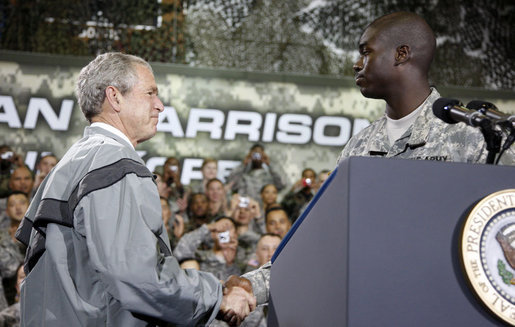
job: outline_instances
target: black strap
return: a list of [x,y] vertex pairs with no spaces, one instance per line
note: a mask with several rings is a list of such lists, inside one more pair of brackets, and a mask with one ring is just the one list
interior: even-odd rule
[[[109,187],[122,179],[129,174],[134,174],[142,178],[151,178],[155,184],[153,176],[147,168],[141,163],[129,158],[123,158],[111,164],[88,172],[80,181],[74,189],[67,201],[49,198],[45,198],[41,200],[38,207],[33,221],[26,217],[23,220],[17,232],[16,236],[24,245],[29,245],[30,236],[33,229],[37,230],[36,231],[32,244],[28,247],[25,262],[25,267],[26,273],[30,272],[37,262],[45,250],[45,246],[46,228],[49,223],[53,223],[68,227],[73,229],[74,210],[83,198],[92,192]],[[166,256],[171,256],[171,251],[158,234],[154,234],[157,238],[160,251]]]

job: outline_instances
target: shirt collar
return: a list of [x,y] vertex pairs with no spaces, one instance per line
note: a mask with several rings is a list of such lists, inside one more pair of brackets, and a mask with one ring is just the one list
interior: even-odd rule
[[135,149],[132,143],[126,135],[114,126],[101,122],[95,122],[90,125],[92,127],[98,127],[106,130],[118,136],[124,140],[131,146],[134,151]]

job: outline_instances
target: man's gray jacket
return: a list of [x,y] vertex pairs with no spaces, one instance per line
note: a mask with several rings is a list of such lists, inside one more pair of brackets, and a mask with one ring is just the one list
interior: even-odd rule
[[202,272],[181,270],[176,259],[171,254],[167,233],[163,225],[158,191],[151,174],[132,147],[120,137],[100,127],[87,127],[83,138],[73,145],[39,188],[17,233],[18,240],[29,244],[25,265],[27,276],[22,286],[21,297],[22,326],[146,326],[163,325],[167,322],[182,326],[205,325],[216,316],[222,299],[221,283],[213,276]]

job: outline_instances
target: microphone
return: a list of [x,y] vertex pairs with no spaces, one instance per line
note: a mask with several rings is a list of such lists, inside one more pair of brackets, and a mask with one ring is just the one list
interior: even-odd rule
[[469,109],[476,110],[482,114],[488,117],[498,121],[497,123],[501,125],[503,124],[509,127],[510,124],[515,129],[515,115],[511,115],[503,113],[504,112],[499,111],[495,105],[489,102],[478,100],[473,100],[468,103],[466,107]]
[[469,126],[478,127],[483,127],[487,124],[491,125],[491,120],[480,112],[475,110],[471,110],[463,106],[463,105],[459,100],[446,98],[439,98],[434,102],[433,107],[433,112],[435,116],[439,118],[445,122],[450,124],[454,124],[459,122],[463,122]]
[[496,162],[497,163],[499,162],[501,157],[505,151],[509,149],[515,141],[515,115],[509,115],[499,111],[495,105],[489,102],[477,100],[473,100],[467,104],[467,108],[471,109],[476,110],[480,112],[488,117],[495,119],[496,124],[505,129],[507,134],[506,138]]

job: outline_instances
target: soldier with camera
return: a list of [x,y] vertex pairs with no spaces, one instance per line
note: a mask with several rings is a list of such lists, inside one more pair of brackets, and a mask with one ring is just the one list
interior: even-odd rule
[[278,171],[277,167],[271,164],[270,159],[264,150],[264,147],[260,144],[256,144],[251,147],[249,152],[244,159],[241,165],[234,168],[234,169],[228,177],[227,182],[233,192],[246,195],[254,199],[260,199],[260,192],[262,187],[267,184],[274,184],[279,191],[284,188],[285,184],[280,171]]

